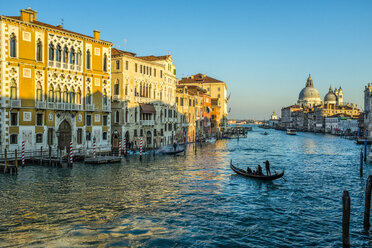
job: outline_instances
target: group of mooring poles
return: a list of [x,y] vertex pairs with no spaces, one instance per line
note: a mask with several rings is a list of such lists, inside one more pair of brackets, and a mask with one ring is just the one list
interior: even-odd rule
[[[343,237],[343,247],[350,247],[350,234],[349,230],[350,224],[350,196],[348,191],[344,190],[342,199],[343,205],[342,231]],[[365,196],[364,223],[363,221],[364,230],[367,234],[370,228],[370,213],[371,203],[372,181],[372,175],[369,175],[367,179],[366,185]]]

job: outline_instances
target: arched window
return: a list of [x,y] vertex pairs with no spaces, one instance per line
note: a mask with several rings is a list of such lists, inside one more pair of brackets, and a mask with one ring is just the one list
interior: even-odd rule
[[103,59],[103,71],[106,72],[107,72],[107,56],[108,55],[104,54]]
[[61,46],[58,44],[56,48],[56,60],[57,62],[61,62],[61,52],[62,54]]
[[42,43],[40,39],[38,39],[37,44],[37,48],[36,57],[37,61],[42,61]]
[[10,89],[10,99],[12,100],[16,100],[17,98],[17,85],[15,80],[13,79],[11,80]]
[[65,45],[63,52],[63,63],[67,63],[68,61],[68,49]]
[[75,89],[72,87],[69,93],[69,99],[70,103],[75,104]]
[[119,111],[116,111],[115,116],[115,122],[118,123],[119,123],[119,119],[120,115]]
[[61,90],[60,86],[58,86],[55,93],[56,96],[55,99],[56,102],[61,102]]
[[52,61],[54,60],[54,45],[51,43],[50,42],[49,49],[49,60]]
[[17,42],[16,37],[14,33],[12,33],[10,37],[10,57],[16,57],[17,55]]
[[74,48],[71,48],[70,51],[70,64],[75,64],[75,52]]
[[42,86],[40,82],[38,82],[37,85],[36,96],[36,100],[39,101],[43,101],[42,92]]
[[81,53],[80,48],[77,53],[76,60],[76,65],[81,65]]
[[104,89],[103,94],[103,104],[106,105],[107,105],[107,93],[106,89]]
[[68,91],[66,86],[64,87],[63,96],[63,101],[64,103],[68,103]]
[[53,85],[51,85],[49,86],[48,97],[48,101],[50,102],[54,102],[54,89]]
[[86,55],[86,65],[87,69],[91,69],[91,55],[90,50],[87,50]]
[[88,86],[86,93],[86,104],[91,104],[92,101],[91,96],[91,91],[89,87]]
[[118,79],[115,84],[114,87],[114,95],[119,95],[119,79]]
[[81,90],[82,89],[78,88],[77,93],[77,104],[81,104]]

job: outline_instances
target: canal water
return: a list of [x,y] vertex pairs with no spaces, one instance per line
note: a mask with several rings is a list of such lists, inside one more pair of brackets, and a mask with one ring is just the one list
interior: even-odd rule
[[[214,247],[218,246],[233,247],[342,247],[342,194],[344,189],[349,190],[351,198],[351,247],[370,247],[372,236],[363,233],[364,190],[367,174],[372,171],[372,167],[365,166],[363,179],[359,174],[359,157],[360,147],[348,140],[333,136],[309,133],[299,133],[295,136],[287,136],[283,131],[255,129],[246,138],[238,140],[220,140],[213,144],[199,148],[196,153],[189,150],[186,156],[145,156],[141,163],[135,155],[119,164],[101,165],[75,164],[73,168],[54,168],[35,166],[21,168],[16,176],[0,174],[0,247],[126,247]],[[262,182],[244,178],[233,173],[228,166],[231,159],[235,165],[246,169],[247,165],[255,166],[267,159],[271,162],[272,168],[278,170],[285,169],[285,180],[281,179],[271,182]],[[270,135],[262,135],[265,130]]]

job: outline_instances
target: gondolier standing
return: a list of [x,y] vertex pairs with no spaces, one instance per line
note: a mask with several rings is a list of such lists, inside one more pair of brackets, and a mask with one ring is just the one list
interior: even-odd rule
[[265,167],[267,175],[268,177],[270,175],[271,177],[270,164],[268,160],[264,161],[266,162],[262,162],[265,164]]

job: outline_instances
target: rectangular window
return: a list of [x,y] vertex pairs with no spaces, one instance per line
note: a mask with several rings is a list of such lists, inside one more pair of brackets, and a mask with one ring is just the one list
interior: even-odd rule
[[116,63],[116,69],[119,70],[120,68],[120,60],[117,60]]
[[220,91],[220,87],[218,87],[218,91]]
[[167,131],[167,124],[164,125],[164,130]]
[[87,115],[86,118],[86,124],[87,126],[91,126],[92,124],[92,116],[91,115]]
[[37,134],[36,135],[36,143],[43,143],[43,134],[39,133]]
[[143,71],[143,67],[144,66],[140,65],[140,73],[144,72]]
[[140,135],[142,138],[143,134],[143,129],[140,129]]
[[18,113],[11,113],[11,126],[17,126],[18,124]]
[[42,126],[43,124],[43,113],[37,113],[36,118],[36,125],[38,126]]
[[170,122],[168,125],[168,130],[171,131],[172,131],[172,124]]
[[157,135],[157,131],[158,130],[154,129],[154,137],[158,136]]
[[18,135],[16,134],[11,134],[10,137],[10,144],[18,144]]
[[137,130],[134,130],[134,137],[137,137]]
[[53,128],[48,128],[48,141],[47,139],[48,145],[53,145]]
[[135,72],[137,72],[138,67],[136,62],[135,64]]
[[183,98],[181,96],[180,101],[180,105],[183,106]]
[[165,135],[164,134],[163,129],[161,129],[161,136]]
[[77,144],[82,144],[82,128],[78,128],[77,131]]
[[107,126],[108,121],[108,117],[109,116],[105,115],[103,117],[103,125],[106,126]]
[[130,62],[126,61],[126,70],[130,69],[129,68],[129,63]]
[[103,132],[102,137],[103,140],[107,140],[107,132]]
[[154,67],[154,77],[156,77],[156,69]]
[[86,140],[89,141],[91,140],[91,132],[87,131],[86,132]]
[[160,78],[164,77],[163,76],[162,70],[160,70]]
[[189,106],[192,106],[191,99],[189,99]]
[[178,97],[176,97],[176,104],[178,104]]
[[150,73],[150,77],[152,74],[152,68],[150,68],[150,72],[149,70]]

